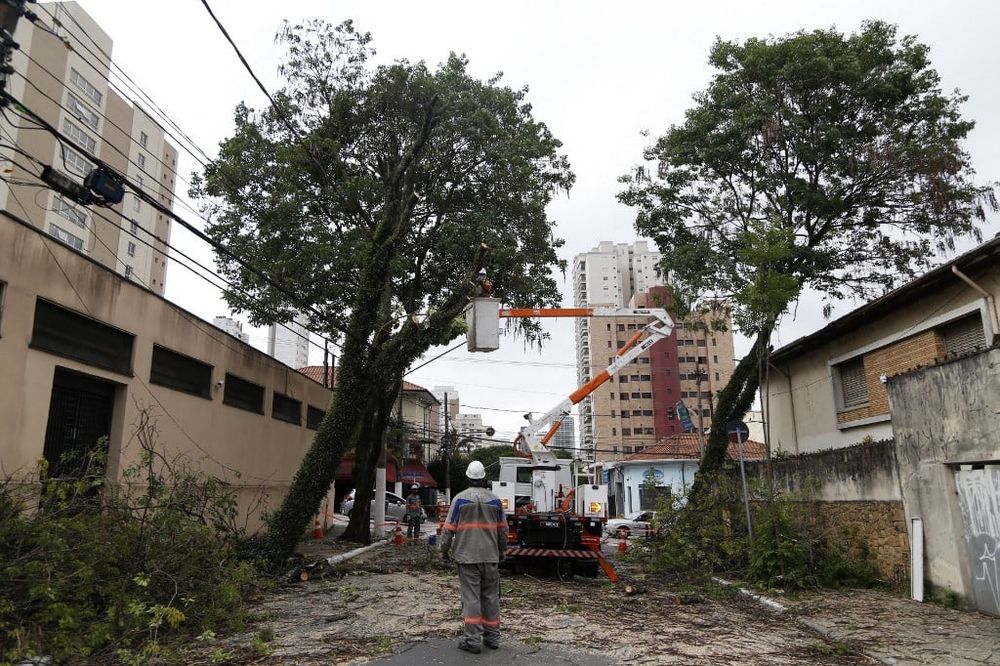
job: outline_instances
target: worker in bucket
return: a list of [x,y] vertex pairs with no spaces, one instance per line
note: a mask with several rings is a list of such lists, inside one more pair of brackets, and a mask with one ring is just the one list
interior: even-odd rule
[[500,499],[486,488],[487,482],[484,467],[480,461],[473,460],[465,471],[471,487],[455,496],[442,533],[441,550],[444,560],[452,559],[457,563],[462,602],[462,612],[464,620],[464,635],[457,646],[462,650],[480,654],[483,645],[495,649],[499,647],[500,627],[499,608],[500,594],[499,563],[504,559],[507,546],[508,528]]
[[405,517],[408,525],[407,532],[407,539],[419,538],[421,520],[422,516],[421,501],[418,484],[412,484],[410,490],[410,492],[406,498],[406,508]]

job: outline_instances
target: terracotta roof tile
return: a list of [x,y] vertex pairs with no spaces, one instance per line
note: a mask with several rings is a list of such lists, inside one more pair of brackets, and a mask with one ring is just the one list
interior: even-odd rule
[[[625,457],[625,461],[640,460],[671,459],[689,459],[696,460],[700,459],[699,437],[692,433],[682,433],[660,439],[655,444],[648,446],[640,452]],[[765,458],[766,449],[762,443],[748,439],[743,445],[744,460],[756,460]],[[736,443],[730,443],[727,450],[727,459],[738,460],[738,452]]]
[[[306,366],[298,369],[298,372],[323,385],[324,366]],[[330,385],[331,386],[335,385],[336,377],[336,371],[335,367],[329,367]]]

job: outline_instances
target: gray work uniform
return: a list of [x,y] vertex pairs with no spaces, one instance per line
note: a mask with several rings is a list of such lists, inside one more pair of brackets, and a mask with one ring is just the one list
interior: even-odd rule
[[406,498],[406,511],[405,515],[408,527],[407,530],[407,537],[412,538],[419,535],[420,531],[420,526],[422,515],[420,495],[416,491],[412,491]]
[[458,566],[465,634],[462,641],[471,646],[480,646],[484,640],[494,644],[499,640],[500,630],[499,601],[500,597],[498,564],[507,548],[508,528],[500,500],[486,488],[470,488],[455,497],[442,533],[441,547],[443,554],[455,560]]

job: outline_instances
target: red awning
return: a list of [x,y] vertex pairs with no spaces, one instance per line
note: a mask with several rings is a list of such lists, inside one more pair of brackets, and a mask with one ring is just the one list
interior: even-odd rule
[[409,461],[404,464],[402,472],[402,480],[405,485],[416,483],[422,486],[436,488],[439,486],[427,469],[422,463],[414,461]]
[[[354,461],[353,457],[346,457],[341,459],[336,472],[335,481],[354,481],[353,470]],[[397,480],[397,464],[392,461],[388,461],[386,468],[386,479],[387,483],[395,483]],[[410,482],[409,477],[406,473],[406,467],[404,467],[404,481]],[[429,477],[430,475],[421,464],[420,468]],[[417,482],[423,485],[422,480]],[[414,463],[407,463],[408,466]],[[437,487],[435,482],[434,487]]]

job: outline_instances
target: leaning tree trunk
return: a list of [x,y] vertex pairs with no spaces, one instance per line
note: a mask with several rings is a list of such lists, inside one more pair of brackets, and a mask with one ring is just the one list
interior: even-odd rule
[[374,496],[375,469],[384,448],[384,440],[390,415],[395,402],[395,396],[380,382],[371,397],[372,403],[376,405],[372,411],[363,438],[359,438],[356,448],[355,475],[355,498],[354,507],[347,527],[341,539],[366,544],[371,541],[370,520],[371,502]]
[[719,401],[713,414],[707,445],[693,484],[691,494],[691,503],[695,505],[705,496],[712,478],[724,465],[729,442],[727,427],[730,421],[742,418],[751,407],[759,384],[759,361],[762,350],[766,348],[770,335],[770,330],[759,332],[750,352],[739,362],[730,380],[719,394]]

